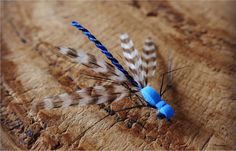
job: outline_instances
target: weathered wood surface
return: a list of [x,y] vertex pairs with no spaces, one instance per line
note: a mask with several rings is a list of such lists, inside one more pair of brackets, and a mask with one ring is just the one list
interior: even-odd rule
[[[54,149],[103,149],[107,150],[162,149],[236,149],[235,140],[236,131],[235,96],[235,71],[236,59],[235,52],[236,46],[235,31],[233,21],[233,8],[236,2],[230,1],[205,1],[195,2],[191,1],[171,2],[148,1],[144,2],[131,1],[123,2],[87,2],[83,1],[57,2],[26,2],[15,1],[1,2],[2,13],[1,18],[1,80],[1,149],[33,149],[37,150]],[[49,111],[41,111],[35,116],[29,113],[32,101],[39,101],[44,97],[72,91],[77,87],[84,87],[89,83],[80,76],[82,69],[79,65],[72,64],[68,59],[64,58],[56,53],[55,46],[68,46],[102,55],[82,34],[69,25],[72,20],[77,20],[94,33],[116,56],[121,53],[118,35],[122,32],[128,32],[133,39],[137,48],[141,50],[144,38],[148,35],[153,37],[159,46],[158,56],[158,75],[152,82],[153,86],[159,89],[160,75],[166,70],[168,50],[173,49],[175,68],[191,64],[191,68],[182,70],[174,74],[173,88],[163,96],[176,110],[176,115],[171,124],[155,119],[155,112],[148,109],[136,109],[129,112],[107,117],[99,122],[84,134],[80,136],[83,131],[107,115],[104,109],[98,106],[80,107],[72,107],[65,109],[57,109]],[[126,99],[113,104],[113,108],[117,109],[131,105],[130,100]]]

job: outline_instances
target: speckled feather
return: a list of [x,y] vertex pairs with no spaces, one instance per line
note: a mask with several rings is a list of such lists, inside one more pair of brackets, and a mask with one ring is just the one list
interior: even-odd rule
[[111,64],[107,62],[102,59],[100,59],[89,53],[79,52],[78,53],[75,49],[63,47],[60,47],[58,48],[61,53],[72,58],[76,63],[82,64],[87,67],[91,70],[100,75],[105,76],[109,79],[113,81],[120,82],[120,83],[127,82],[127,79],[123,73],[121,72]]
[[[80,89],[72,93],[68,94],[69,93],[64,93],[51,97],[47,97],[41,101],[33,103],[33,109],[32,107],[33,112],[37,112],[42,109],[50,109],[55,108],[66,107],[76,105],[100,104],[105,103],[110,103],[121,99],[130,95],[130,88],[122,84],[129,83],[126,77],[118,70],[112,65],[108,63],[101,59],[99,59],[93,55],[88,53],[78,52],[75,49],[63,47],[58,47],[60,53],[69,57],[73,59],[77,63],[85,65],[89,69],[93,71],[102,77],[102,76],[106,76],[106,80],[109,84],[104,84],[92,87]],[[110,82],[108,80],[112,81]]]
[[33,103],[33,109],[32,107],[33,112],[37,112],[42,109],[46,109],[61,108],[70,106],[81,105],[97,104],[108,103],[108,104],[114,101],[117,101],[122,99],[130,95],[130,91],[128,89],[121,85],[103,85],[101,86],[97,86],[80,89],[74,92],[69,94],[67,93],[63,93],[55,96],[49,97],[46,98],[41,101]]

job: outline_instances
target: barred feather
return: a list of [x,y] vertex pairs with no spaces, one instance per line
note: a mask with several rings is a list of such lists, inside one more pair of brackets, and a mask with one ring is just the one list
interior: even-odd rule
[[103,60],[98,58],[91,54],[90,53],[78,52],[74,49],[71,48],[59,47],[59,51],[63,54],[68,56],[74,59],[75,62],[79,63],[84,65],[95,72],[96,73],[106,75],[106,78],[117,82],[126,82],[127,80],[127,79],[123,73],[121,72],[111,64]]
[[156,52],[157,48],[157,47],[150,37],[146,39],[144,43],[143,50],[141,55],[142,63],[142,74],[144,77],[145,85],[147,84],[148,80],[148,78],[154,75],[155,73],[156,68],[157,64],[156,58],[157,58]]
[[39,102],[34,102],[33,105],[32,111],[36,113],[40,110],[43,109],[47,109],[60,108],[77,105],[99,104],[106,103],[110,103],[114,101],[117,101],[126,97],[130,95],[130,91],[126,88],[121,85],[105,85],[101,86],[98,86],[90,87],[78,90],[70,94],[66,93],[63,93],[56,96],[45,98],[43,101]]
[[71,95],[70,95],[67,93],[64,93],[60,94],[56,96],[48,97],[44,99],[41,101],[37,102],[33,102],[32,109],[32,111],[36,113],[37,112],[42,109],[50,109],[62,107],[67,107],[73,104],[78,104],[78,100],[79,96],[75,93]]
[[126,64],[128,67],[130,72],[136,81],[139,82],[140,85],[142,80],[143,82],[143,78],[141,74],[140,75],[141,65],[141,59],[138,53],[137,49],[134,48],[134,46],[133,41],[129,38],[128,34],[125,33],[120,35],[121,45],[121,46],[123,49],[123,55],[125,59]]

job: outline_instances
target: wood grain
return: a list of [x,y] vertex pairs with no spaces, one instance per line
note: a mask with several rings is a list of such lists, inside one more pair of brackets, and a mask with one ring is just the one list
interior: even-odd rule
[[[2,12],[1,17],[1,109],[1,149],[26,149],[43,150],[58,149],[62,150],[75,149],[117,150],[172,149],[236,149],[235,135],[236,119],[235,109],[236,75],[235,61],[236,37],[235,25],[232,21],[235,2],[231,1],[201,1],[197,2],[183,1],[178,2],[172,1],[136,1],[114,2],[105,1],[99,2],[72,1],[68,2],[60,1],[47,2],[43,1],[27,2],[13,1],[5,2],[1,1]],[[171,124],[160,120],[156,120],[154,111],[146,108],[133,110],[113,115],[103,119],[108,114],[102,106],[69,107],[64,109],[42,110],[36,115],[31,114],[30,109],[33,101],[40,101],[45,97],[65,92],[71,92],[78,87],[86,87],[94,82],[85,80],[80,74],[86,69],[76,64],[56,53],[55,46],[66,46],[103,56],[81,33],[69,25],[72,20],[77,20],[91,31],[120,60],[121,49],[118,35],[122,32],[127,32],[132,37],[137,48],[141,50],[145,37],[152,36],[159,47],[157,76],[151,80],[152,85],[159,90],[160,84],[160,75],[167,70],[168,50],[173,50],[173,57],[174,68],[185,66],[191,66],[174,74],[173,85],[172,89],[165,94],[164,99],[175,108],[176,114]],[[111,105],[113,109],[119,109],[133,105],[133,101],[127,98]],[[83,134],[81,133],[95,123],[97,123]]]

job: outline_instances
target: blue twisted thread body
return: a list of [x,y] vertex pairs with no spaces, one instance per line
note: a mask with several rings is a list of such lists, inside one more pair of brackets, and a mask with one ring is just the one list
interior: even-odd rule
[[128,72],[124,69],[118,61],[118,60],[113,57],[113,56],[101,42],[96,39],[89,31],[77,22],[76,21],[72,21],[71,24],[73,26],[77,28],[77,29],[82,31],[84,35],[86,35],[90,41],[94,43],[95,44],[97,48],[99,48],[102,53],[105,54],[105,55],[118,70],[122,72],[133,85],[139,88],[140,88],[138,83],[134,80],[132,76],[130,76]]

